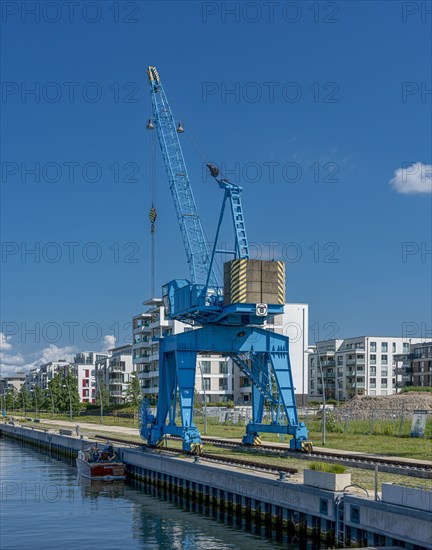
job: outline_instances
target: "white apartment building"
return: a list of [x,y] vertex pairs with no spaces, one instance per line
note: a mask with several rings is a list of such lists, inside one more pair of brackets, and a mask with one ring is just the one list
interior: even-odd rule
[[96,392],[95,371],[95,363],[101,359],[108,357],[109,353],[104,353],[85,351],[75,355],[73,363],[71,366],[72,372],[77,379],[78,391],[80,398],[80,402],[85,403],[95,403]]
[[326,399],[346,400],[358,395],[378,396],[396,394],[396,355],[408,353],[410,348],[410,342],[421,341],[421,339],[409,339],[398,337],[361,336],[352,338],[327,340],[317,342],[315,346],[315,352],[310,354],[308,362],[309,376],[309,396],[311,400],[321,400],[323,395],[323,378]]
[[[156,401],[159,384],[158,370],[159,366],[159,343],[154,339],[194,329],[181,322],[167,320],[162,299],[154,298],[143,303],[147,308],[145,312],[133,317],[133,364],[138,373],[143,394],[148,397],[152,404]],[[195,384],[197,401],[203,401],[205,395],[207,402],[220,403],[232,401],[236,404],[249,404],[251,400],[251,387],[249,379],[241,374],[238,368],[228,359],[215,354],[200,354],[198,358]],[[265,325],[267,329],[290,337],[290,356],[296,395],[299,403],[305,402],[307,396],[308,380],[307,357],[306,351],[308,347],[308,304],[285,304],[284,313],[268,320]]]
[[100,387],[100,381],[103,381],[110,395],[111,404],[116,405],[124,404],[127,390],[131,375],[134,371],[134,366],[132,362],[132,345],[128,344],[107,350],[112,355],[97,359],[95,363],[95,377],[96,381],[95,398]]
[[64,360],[59,360],[55,361],[52,361],[48,363],[41,365],[38,370],[37,379],[37,384],[42,390],[49,389],[49,384],[57,373],[60,372],[64,373],[68,369],[70,365],[68,361]]

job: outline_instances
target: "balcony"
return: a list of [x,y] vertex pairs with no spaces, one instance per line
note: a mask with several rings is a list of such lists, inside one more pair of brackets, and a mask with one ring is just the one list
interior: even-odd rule
[[109,372],[125,372],[125,366],[114,365],[110,365],[109,369]]
[[413,374],[413,369],[411,368],[396,368],[395,371],[395,375],[409,375]]

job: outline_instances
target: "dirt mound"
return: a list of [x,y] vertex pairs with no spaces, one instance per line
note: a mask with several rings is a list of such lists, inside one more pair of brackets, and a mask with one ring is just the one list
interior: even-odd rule
[[427,410],[432,412],[432,393],[422,392],[408,392],[385,396],[357,396],[335,410],[335,416],[337,420],[342,420],[348,416],[352,419],[356,419],[363,420],[370,419],[372,414],[377,419],[392,419],[394,414],[399,417],[402,413],[406,416],[412,414],[414,410]]

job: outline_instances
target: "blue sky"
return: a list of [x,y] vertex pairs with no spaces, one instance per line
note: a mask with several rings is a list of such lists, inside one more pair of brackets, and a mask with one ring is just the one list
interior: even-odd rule
[[[102,349],[107,334],[127,342],[131,316],[142,311],[141,302],[150,295],[149,225],[150,137],[144,126],[151,113],[146,68],[156,64],[175,115],[185,124],[182,144],[198,207],[209,239],[213,235],[222,192],[203,174],[202,161],[188,138],[192,134],[212,160],[243,186],[248,235],[256,254],[287,259],[287,301],[309,303],[312,333],[324,339],[336,325],[338,338],[365,334],[431,336],[431,147],[431,16],[424,11],[430,2],[330,2],[274,3],[272,8],[261,3],[211,2],[81,2],[71,14],[64,2],[38,2],[39,13],[31,14],[32,2],[3,2],[2,9],[1,189],[2,197],[2,317],[3,345],[8,369],[72,353],[76,349]],[[159,286],[171,278],[188,276],[185,256],[161,158],[157,151],[157,279]]]

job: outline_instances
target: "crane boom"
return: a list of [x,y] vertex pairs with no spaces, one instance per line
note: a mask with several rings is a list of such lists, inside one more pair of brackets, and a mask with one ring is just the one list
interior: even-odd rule
[[181,128],[177,129],[175,121],[157,71],[155,67],[149,66],[147,72],[149,79],[154,121],[158,134],[159,141],[178,220],[185,249],[191,280],[195,284],[205,284],[209,277],[209,286],[218,287],[218,282],[215,273],[210,267],[211,257],[195,202],[181,147],[178,137],[178,132]]

